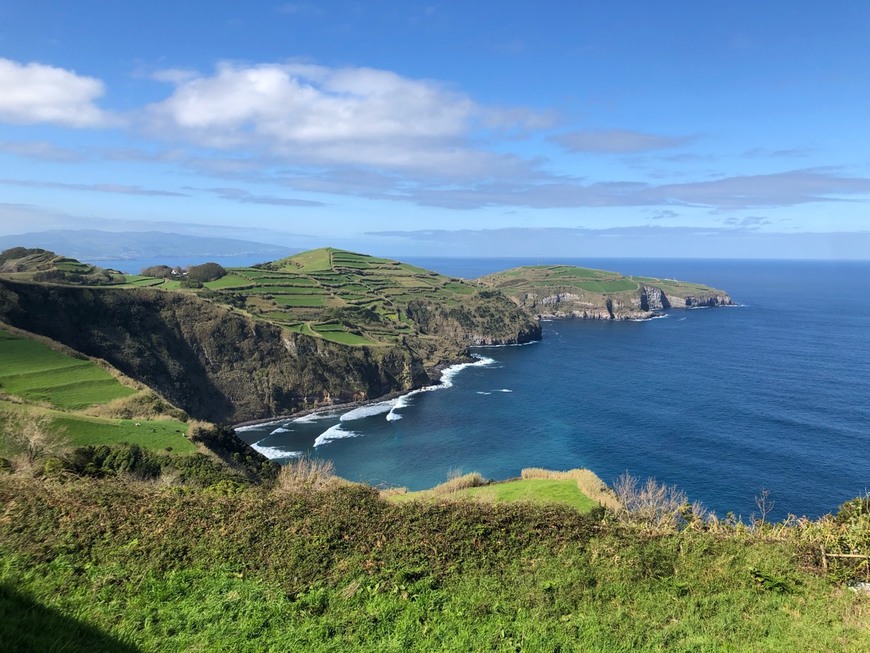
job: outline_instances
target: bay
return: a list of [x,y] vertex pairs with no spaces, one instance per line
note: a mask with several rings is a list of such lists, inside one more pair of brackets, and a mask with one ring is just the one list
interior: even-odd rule
[[[757,509],[754,498],[767,488],[774,502],[774,519],[790,513],[817,517],[870,489],[870,264],[863,262],[825,262],[583,259],[558,261],[622,272],[697,281],[727,290],[741,307],[669,311],[667,318],[638,323],[565,320],[544,323],[544,340],[530,346],[476,349],[482,363],[457,371],[447,388],[415,394],[396,410],[387,404],[341,418],[340,414],[301,421],[288,420],[238,433],[280,461],[291,452],[333,460],[338,474],[356,481],[421,489],[443,482],[452,470],[477,471],[495,480],[517,476],[524,467],[568,468],[589,467],[610,484],[623,472],[677,486],[721,516],[730,511],[747,517]],[[452,276],[471,277],[540,260],[500,259],[416,259],[408,261]]]

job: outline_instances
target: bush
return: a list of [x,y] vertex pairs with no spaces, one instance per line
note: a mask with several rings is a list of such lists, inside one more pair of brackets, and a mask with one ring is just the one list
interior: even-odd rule
[[614,490],[621,506],[616,512],[625,523],[638,525],[657,533],[671,532],[702,517],[704,511],[699,504],[690,504],[686,494],[675,486],[669,486],[657,483],[655,479],[649,478],[642,486],[636,478],[626,473],[621,475],[614,485]]

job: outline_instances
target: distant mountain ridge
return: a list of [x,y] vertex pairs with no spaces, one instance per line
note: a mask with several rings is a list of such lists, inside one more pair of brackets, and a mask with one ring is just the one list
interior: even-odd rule
[[301,250],[270,244],[236,239],[196,236],[167,232],[152,231],[138,232],[111,232],[88,229],[68,229],[0,236],[0,251],[17,246],[46,249],[55,252],[63,252],[64,256],[85,260],[118,260],[163,257],[192,257],[250,255],[262,255],[264,260],[286,257]]

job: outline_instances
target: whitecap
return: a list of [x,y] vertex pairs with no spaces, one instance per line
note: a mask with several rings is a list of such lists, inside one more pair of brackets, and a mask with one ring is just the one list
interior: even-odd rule
[[249,445],[255,450],[271,460],[272,459],[295,457],[299,457],[303,455],[303,452],[299,451],[287,451],[276,447],[262,446],[259,442]]
[[292,429],[288,429],[283,427],[284,426],[280,426],[272,431],[271,431],[270,435],[275,435],[273,434],[292,432]]
[[389,412],[396,404],[398,400],[389,400],[359,407],[345,413],[340,416],[340,421],[351,421],[360,419],[371,416]]
[[266,427],[270,427],[283,422],[283,420],[274,420],[276,421],[260,422],[244,426],[234,427],[234,432],[245,432],[261,430]]
[[483,391],[477,391],[477,394],[482,395],[489,395],[493,394],[491,392]]
[[504,393],[512,393],[513,391],[513,390],[505,388],[503,388],[498,390],[498,391]]
[[333,440],[355,437],[359,437],[361,434],[353,431],[345,430],[341,424],[336,424],[319,435],[314,442],[314,447],[318,447],[328,443]]

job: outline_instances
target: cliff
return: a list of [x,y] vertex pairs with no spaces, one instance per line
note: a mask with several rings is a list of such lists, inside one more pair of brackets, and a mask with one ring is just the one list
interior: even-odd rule
[[547,266],[526,266],[488,275],[477,280],[479,284],[500,291],[511,298],[517,305],[525,310],[543,317],[617,320],[648,319],[667,309],[710,306],[733,305],[732,299],[724,292],[701,284],[648,277],[625,276],[612,272],[561,265]]
[[194,417],[219,422],[232,422],[286,413],[316,405],[378,396],[394,391],[418,387],[429,382],[421,356],[409,347],[348,347],[255,321],[195,297],[144,289],[125,290],[63,287],[0,280],[0,319],[12,325],[54,339],[82,353],[104,359],[125,374],[148,385]]
[[337,402],[363,400],[428,385],[442,365],[466,359],[469,345],[518,343],[540,338],[540,325],[499,292],[482,291],[474,285],[389,260],[333,250],[317,250],[257,268],[233,268],[227,276],[198,288],[182,288],[176,283],[138,277],[115,279],[115,287],[83,287],[52,276],[53,283],[34,283],[34,256],[39,259],[40,272],[51,272],[57,260],[64,266],[82,265],[47,252],[20,251],[22,257],[7,256],[7,274],[0,278],[0,321],[52,339],[85,354],[104,359],[125,374],[149,386],[194,417],[224,423],[280,415]]

